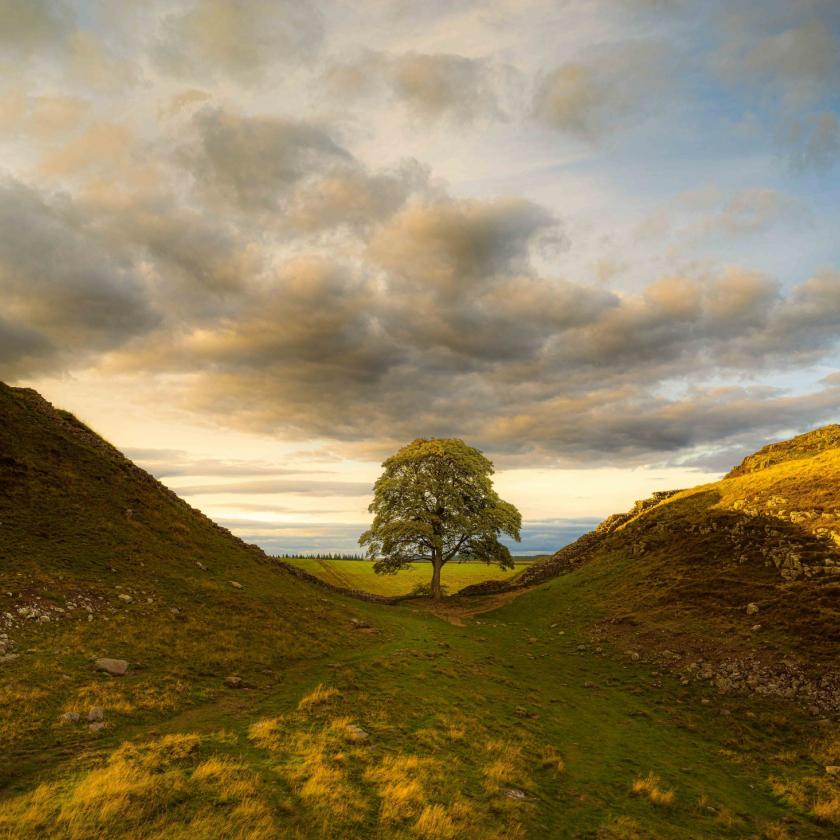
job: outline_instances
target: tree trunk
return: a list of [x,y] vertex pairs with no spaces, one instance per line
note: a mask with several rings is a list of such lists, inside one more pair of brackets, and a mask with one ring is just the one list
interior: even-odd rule
[[431,586],[432,596],[435,601],[442,599],[441,578],[442,558],[435,556],[432,558],[433,572]]

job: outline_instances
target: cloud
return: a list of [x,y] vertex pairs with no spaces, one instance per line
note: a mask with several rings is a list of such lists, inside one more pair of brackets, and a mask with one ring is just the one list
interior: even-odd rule
[[74,362],[124,343],[132,337],[148,331],[159,322],[159,317],[146,301],[142,277],[117,257],[110,256],[95,232],[79,217],[72,203],[63,201],[50,204],[35,190],[14,181],[0,182],[0,294],[3,300],[5,317],[26,327],[16,329],[17,339],[10,344],[19,348],[19,357],[11,356],[8,337],[6,344],[8,370],[20,376],[19,366],[25,363],[26,370],[48,364],[64,364],[72,358]]
[[668,87],[667,54],[660,45],[651,43],[635,43],[602,48],[585,60],[564,62],[546,73],[539,83],[533,98],[533,114],[538,121],[550,128],[573,135],[590,142],[599,142],[625,124],[638,118],[659,100]]
[[351,157],[323,128],[299,120],[268,117],[249,117],[210,107],[200,110],[194,118],[197,135],[195,143],[182,150],[182,159],[200,185],[230,203],[238,205],[246,210],[270,210],[277,207],[282,195],[313,170],[322,170],[332,164],[349,161]]
[[227,76],[244,85],[261,81],[272,65],[307,61],[317,52],[323,38],[323,25],[316,5],[305,0],[250,0],[246,3],[235,0],[192,0],[164,18],[155,54],[159,67],[177,76],[190,76],[205,79],[217,76]]
[[777,140],[785,150],[793,166],[803,169],[825,169],[834,164],[840,152],[840,125],[836,109],[836,92],[840,83],[840,19],[837,6],[828,0],[817,0],[811,3],[781,4],[740,8],[724,14],[722,43],[713,61],[723,79],[759,99]]
[[68,4],[59,0],[0,0],[0,49],[15,55],[32,56],[37,50],[53,48],[63,38],[74,29],[74,17]]
[[176,486],[172,488],[179,496],[190,497],[199,495],[256,494],[275,494],[292,493],[296,495],[327,496],[363,496],[372,495],[373,489],[372,484],[364,482],[330,481],[316,481],[301,479],[290,479],[288,480],[260,480],[214,484],[204,484],[184,486]]
[[320,473],[325,470],[311,470],[290,469],[262,461],[228,460],[216,458],[205,458],[193,456],[182,450],[176,450],[134,447],[123,450],[127,456],[158,478],[194,476],[236,477],[270,476],[274,477],[286,474],[294,475]]
[[442,53],[422,53],[410,51],[401,53],[368,52],[353,61],[336,64],[329,68],[325,78],[328,87],[334,95],[345,99],[386,94],[401,104],[414,116],[427,120],[449,119],[457,123],[472,123],[480,120],[501,118],[503,114],[501,100],[507,93],[515,72],[512,67],[497,65],[485,59]]

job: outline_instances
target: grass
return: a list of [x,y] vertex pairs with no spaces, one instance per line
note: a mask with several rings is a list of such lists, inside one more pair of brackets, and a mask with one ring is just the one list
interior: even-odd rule
[[[747,600],[760,600],[770,648],[832,656],[832,601],[823,589],[783,583],[761,567],[729,565],[715,558],[716,534],[694,533],[669,543],[666,529],[708,518],[722,500],[742,498],[746,488],[727,483],[683,496],[653,512],[647,552],[635,556],[629,548],[632,528],[607,545],[596,561],[514,598],[447,602],[443,610],[415,600],[394,608],[350,600],[295,580],[176,501],[75,428],[51,425],[29,401],[14,398],[0,425],[0,441],[16,462],[1,474],[0,515],[8,539],[0,543],[0,616],[16,615],[7,631],[19,656],[0,665],[0,838],[252,838],[537,838],[761,838],[808,840],[836,836],[837,779],[824,768],[840,764],[836,730],[781,699],[718,695],[706,682],[683,684],[665,668],[626,656],[628,638],[641,650],[706,644],[738,650],[757,643],[742,609]],[[746,477],[754,496],[795,481],[784,464]],[[93,669],[93,659],[107,655],[128,658],[130,670],[116,679]],[[811,500],[829,492],[821,477],[832,467],[805,460]],[[104,708],[104,730],[91,730],[85,716],[93,705]],[[17,608],[35,603],[50,622],[18,617]],[[78,723],[60,720],[67,710],[82,714]]]
[[[377,575],[373,570],[373,562],[366,560],[344,560],[313,558],[298,558],[284,561],[299,567],[333,585],[354,590],[389,596],[409,594],[419,586],[428,586],[431,576],[431,567],[426,564],[416,563],[396,574]],[[446,591],[453,593],[466,586],[488,580],[508,579],[534,561],[519,559],[513,569],[502,569],[497,566],[479,562],[448,563],[442,570],[442,581]]]

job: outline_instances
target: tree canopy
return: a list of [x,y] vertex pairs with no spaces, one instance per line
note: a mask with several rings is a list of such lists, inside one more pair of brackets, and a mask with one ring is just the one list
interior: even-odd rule
[[519,542],[522,516],[513,505],[499,498],[492,484],[493,465],[480,451],[455,438],[421,439],[406,445],[383,463],[384,470],[374,487],[374,498],[368,509],[374,516],[372,526],[359,539],[360,544],[367,547],[367,556],[373,559],[376,573],[394,573],[417,561],[429,561],[432,565],[432,596],[439,599],[442,593],[440,579],[442,566],[451,560],[479,560],[506,568],[514,566],[510,550],[498,538],[505,533]]

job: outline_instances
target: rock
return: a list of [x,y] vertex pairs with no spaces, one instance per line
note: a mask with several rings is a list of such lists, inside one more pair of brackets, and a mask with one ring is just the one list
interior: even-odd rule
[[65,713],[60,716],[60,721],[64,723],[78,723],[81,718],[80,713],[75,711],[71,711]]
[[746,609],[746,613],[749,617],[755,615],[759,613],[759,607],[756,603],[752,602],[747,604]]
[[232,587],[239,590],[243,589],[243,588],[242,584],[237,581],[231,580],[229,582]]
[[118,599],[126,603],[131,603],[133,599],[131,595],[125,594],[124,593],[118,595]]
[[836,765],[830,765],[825,767],[825,771],[828,775],[835,776],[840,776],[840,766]]
[[519,789],[511,788],[506,788],[502,790],[503,795],[509,798],[517,800],[525,800],[529,798],[527,794],[523,791]]
[[711,701],[707,698],[702,698],[700,701],[702,705],[710,705]]
[[196,563],[197,567],[204,571],[207,571],[207,567],[200,561],[196,561]]
[[761,624],[756,624],[751,627],[751,632],[756,632],[760,630],[762,626]]
[[104,720],[104,711],[102,707],[97,706],[90,709],[87,715],[87,720],[90,722],[98,722]]
[[116,676],[121,676],[125,674],[129,668],[129,664],[126,660],[107,658],[103,658],[95,660],[95,665],[98,670],[104,671],[109,674]]
[[103,722],[95,722],[88,725],[89,730],[93,732],[100,732],[106,728],[106,724]]
[[239,689],[244,687],[244,682],[241,677],[235,675],[231,675],[224,678],[224,684],[229,688],[235,689]]
[[525,707],[521,706],[517,706],[514,711],[515,716],[524,717],[528,715],[528,711]]
[[362,727],[354,723],[350,723],[347,727],[346,731],[348,740],[355,743],[366,741],[370,738],[369,733],[365,731]]
[[356,618],[351,618],[350,621],[351,625],[356,629],[367,629],[371,627],[369,623],[363,620]]

